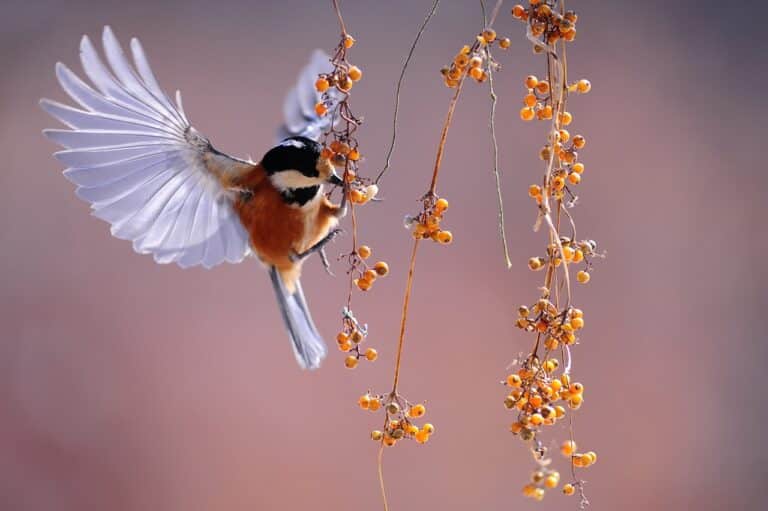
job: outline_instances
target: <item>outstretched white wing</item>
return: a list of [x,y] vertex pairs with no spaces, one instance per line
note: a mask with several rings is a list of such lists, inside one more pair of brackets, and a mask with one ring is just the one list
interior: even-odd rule
[[45,99],[41,100],[42,108],[70,128],[44,130],[45,135],[65,148],[54,155],[68,167],[64,172],[65,176],[78,186],[77,195],[91,204],[94,215],[110,223],[112,234],[118,238],[131,240],[136,251],[143,254],[151,253],[159,264],[174,262],[183,267],[199,265],[209,268],[225,261],[237,264],[250,252],[248,236],[232,207],[231,199],[220,184],[219,177],[230,173],[239,174],[249,171],[254,165],[219,152],[189,124],[183,109],[179,92],[174,105],[161,89],[138,40],[132,38],[130,46],[135,68],[131,66],[111,29],[106,26],[103,33],[104,52],[111,70],[104,64],[87,36],[81,40],[80,53],[83,70],[96,88],[90,87],[60,62],[56,67],[56,74],[63,89],[82,108],[75,108]]
[[301,71],[295,85],[286,95],[283,106],[284,123],[278,133],[279,140],[294,136],[303,136],[317,141],[328,128],[335,116],[334,111],[341,94],[334,87],[328,91],[332,104],[327,114],[321,117],[315,112],[315,106],[321,99],[321,95],[315,88],[315,83],[320,73],[332,73],[333,67],[330,62],[330,58],[323,50],[316,49],[312,54],[308,63]]

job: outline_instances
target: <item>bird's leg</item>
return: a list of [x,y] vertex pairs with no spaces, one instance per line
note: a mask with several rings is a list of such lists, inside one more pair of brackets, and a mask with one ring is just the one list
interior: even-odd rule
[[[343,229],[337,228],[332,230],[323,238],[314,245],[303,252],[298,254],[294,253],[289,256],[291,261],[295,263],[302,261],[311,255],[316,252],[321,252],[326,244],[334,239],[337,235],[341,233]],[[323,264],[327,264],[326,260]]]

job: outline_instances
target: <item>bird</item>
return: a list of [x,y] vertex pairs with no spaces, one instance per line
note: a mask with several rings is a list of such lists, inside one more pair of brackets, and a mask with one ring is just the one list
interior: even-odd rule
[[333,115],[318,116],[313,107],[320,98],[313,84],[320,73],[333,71],[329,57],[316,49],[283,102],[284,123],[278,131],[280,140],[257,162],[235,157],[220,151],[189,122],[178,90],[173,101],[161,88],[138,38],[130,39],[132,66],[112,29],[107,25],[102,32],[104,62],[88,36],[82,36],[79,49],[82,68],[92,87],[59,61],[55,68],[59,84],[77,107],[42,98],[41,107],[67,128],[42,130],[45,136],[64,148],[53,155],[67,167],[62,174],[77,186],[75,195],[90,203],[93,215],[109,223],[112,236],[131,241],[137,254],[151,254],[158,264],[174,263],[183,268],[202,265],[206,270],[224,262],[239,263],[254,256],[267,268],[281,314],[299,367],[316,370],[327,353],[326,346],[314,323],[300,283],[302,264],[313,253],[319,253],[328,271],[323,247],[339,233],[338,223],[346,212],[346,192],[338,205],[330,201],[323,186],[344,186],[331,161],[324,157],[319,139],[332,122]]

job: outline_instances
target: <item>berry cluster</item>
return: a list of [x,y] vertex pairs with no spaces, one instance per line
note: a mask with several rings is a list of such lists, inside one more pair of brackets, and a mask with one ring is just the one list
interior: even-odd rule
[[[505,406],[518,414],[516,420],[511,426],[511,431],[530,445],[537,465],[530,483],[523,488],[523,494],[540,501],[548,490],[559,486],[560,475],[547,467],[552,461],[541,438],[545,428],[556,424],[570,411],[580,408],[584,400],[584,385],[571,380],[571,350],[579,341],[578,334],[584,327],[584,313],[571,305],[571,265],[585,265],[574,276],[579,283],[585,284],[590,280],[593,258],[598,257],[596,241],[577,239],[574,219],[569,211],[577,202],[572,188],[581,183],[585,167],[579,160],[579,153],[586,145],[586,138],[581,134],[571,135],[567,128],[573,123],[574,117],[566,108],[569,93],[587,94],[593,86],[585,78],[569,84],[565,44],[575,39],[578,16],[572,11],[565,11],[562,0],[529,0],[528,7],[514,5],[511,15],[526,24],[526,36],[533,45],[533,51],[546,57],[546,77],[540,78],[531,74],[525,78],[526,92],[519,115],[523,121],[541,120],[549,123],[547,142],[538,152],[546,167],[542,181],[529,187],[528,193],[535,201],[538,211],[537,229],[543,222],[549,230],[545,256],[530,257],[528,267],[534,271],[544,270],[544,281],[539,299],[530,307],[521,305],[518,310],[517,327],[536,336],[531,353],[521,361],[516,372],[509,375],[504,383],[510,389],[504,401]],[[570,426],[571,439],[562,444],[561,453],[569,459],[573,480],[561,486],[563,493],[569,496],[579,491],[582,508],[588,504],[583,491],[583,482],[577,478],[575,469],[588,467],[596,462],[595,452],[577,453]],[[570,237],[561,234],[561,222],[570,227]]]
[[365,245],[357,246],[357,226],[355,206],[364,204],[374,199],[380,188],[369,179],[359,175],[359,168],[362,158],[355,133],[363,121],[354,115],[349,104],[350,92],[355,83],[362,79],[362,72],[359,67],[351,64],[348,59],[348,51],[355,43],[355,39],[346,32],[339,12],[342,31],[341,39],[331,60],[333,68],[331,72],[318,75],[315,85],[316,90],[321,93],[321,101],[316,104],[315,110],[318,115],[334,115],[333,120],[323,138],[322,156],[331,160],[336,166],[344,168],[343,178],[345,199],[349,201],[352,220],[352,248],[350,252],[341,256],[348,263],[349,287],[347,302],[342,314],[342,328],[337,336],[338,346],[341,351],[348,354],[344,363],[347,368],[356,368],[360,359],[375,361],[379,353],[373,348],[361,349],[360,345],[367,336],[367,326],[361,326],[351,311],[352,291],[354,287],[362,291],[369,291],[376,279],[389,274],[389,265],[381,260],[370,267],[366,261],[371,255],[372,249]]
[[369,392],[359,398],[358,404],[362,410],[376,411],[383,407],[386,412],[383,430],[375,430],[371,432],[371,439],[382,443],[386,446],[392,446],[402,439],[413,439],[420,444],[426,443],[435,430],[433,424],[427,423],[420,427],[416,425],[414,421],[423,417],[427,411],[424,404],[412,404],[400,396],[394,393],[385,395],[374,395]]
[[463,79],[468,75],[478,83],[482,83],[487,80],[492,70],[496,70],[499,66],[490,54],[490,48],[495,44],[504,49],[510,48],[511,43],[509,38],[497,38],[496,32],[491,28],[486,28],[482,33],[478,35],[472,45],[465,45],[455,57],[450,65],[440,69],[445,85],[450,88],[457,88]]
[[[572,240],[566,236],[560,236],[560,243],[550,243],[547,248],[547,257],[542,257],[538,256],[532,257],[528,260],[528,267],[533,271],[538,271],[550,267],[550,262],[553,267],[558,268],[562,265],[563,261],[568,264],[579,264],[583,262],[585,266],[583,270],[579,270],[576,274],[576,278],[578,282],[584,284],[588,283],[591,278],[589,271],[592,267],[594,258],[599,257],[604,257],[604,255],[597,252],[597,242],[593,240],[582,240],[577,242]],[[536,185],[532,185],[528,192],[538,200],[541,196],[541,188]]]
[[367,339],[368,333],[368,326],[360,324],[349,309],[345,308],[344,312],[343,327],[336,337],[339,350],[348,354],[345,360],[345,366],[350,369],[357,367],[359,360],[363,358],[368,361],[375,361],[378,356],[378,352],[373,348],[362,349],[361,344]]
[[443,216],[449,206],[449,202],[443,198],[436,199],[433,195],[429,194],[424,200],[424,207],[422,212],[414,216],[407,216],[405,224],[406,228],[410,228],[413,238],[417,240],[428,239],[441,244],[450,244],[453,240],[453,235],[451,231],[441,229],[440,226]]

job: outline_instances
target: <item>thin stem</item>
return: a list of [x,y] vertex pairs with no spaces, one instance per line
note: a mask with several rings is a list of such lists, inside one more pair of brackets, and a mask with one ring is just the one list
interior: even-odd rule
[[393,118],[391,142],[387,153],[384,166],[377,176],[374,182],[376,185],[389,168],[391,163],[391,157],[393,153],[396,142],[397,132],[397,123],[399,110],[400,96],[401,89],[405,74],[411,59],[415,51],[417,45],[427,25],[435,13],[441,0],[434,0],[431,8],[421,25],[405,60],[397,83],[395,95],[395,102]]
[[383,474],[383,458],[384,446],[383,442],[381,442],[378,453],[378,473],[380,488],[384,509],[384,511],[389,511],[385,488]]
[[[492,66],[488,65],[489,86],[491,102],[490,115],[489,123],[493,150],[493,171],[495,176],[498,206],[499,210],[499,228],[505,262],[507,269],[511,268],[512,264],[510,258],[508,246],[505,231],[505,224],[503,200],[501,186],[501,179],[499,166],[498,147],[495,125],[495,116],[497,100],[498,99],[494,89],[493,72]],[[487,57],[491,60],[490,50]]]
[[448,132],[457,103],[460,94],[467,74],[465,72],[460,79],[455,92],[451,100],[446,118],[443,127],[437,153],[429,194],[434,195],[436,190],[438,176],[441,165]]
[[417,251],[420,240],[415,240],[413,246],[410,260],[403,306],[396,359],[394,376],[392,394],[395,394],[398,386],[405,332],[411,293],[414,276]]
[[342,36],[347,35],[347,33],[343,18],[340,9],[338,2],[338,0],[332,0],[332,3],[338,19],[342,35]]
[[497,0],[497,2],[492,12],[492,14],[490,20],[488,24],[489,27],[493,25],[498,15],[503,2],[503,0]]

